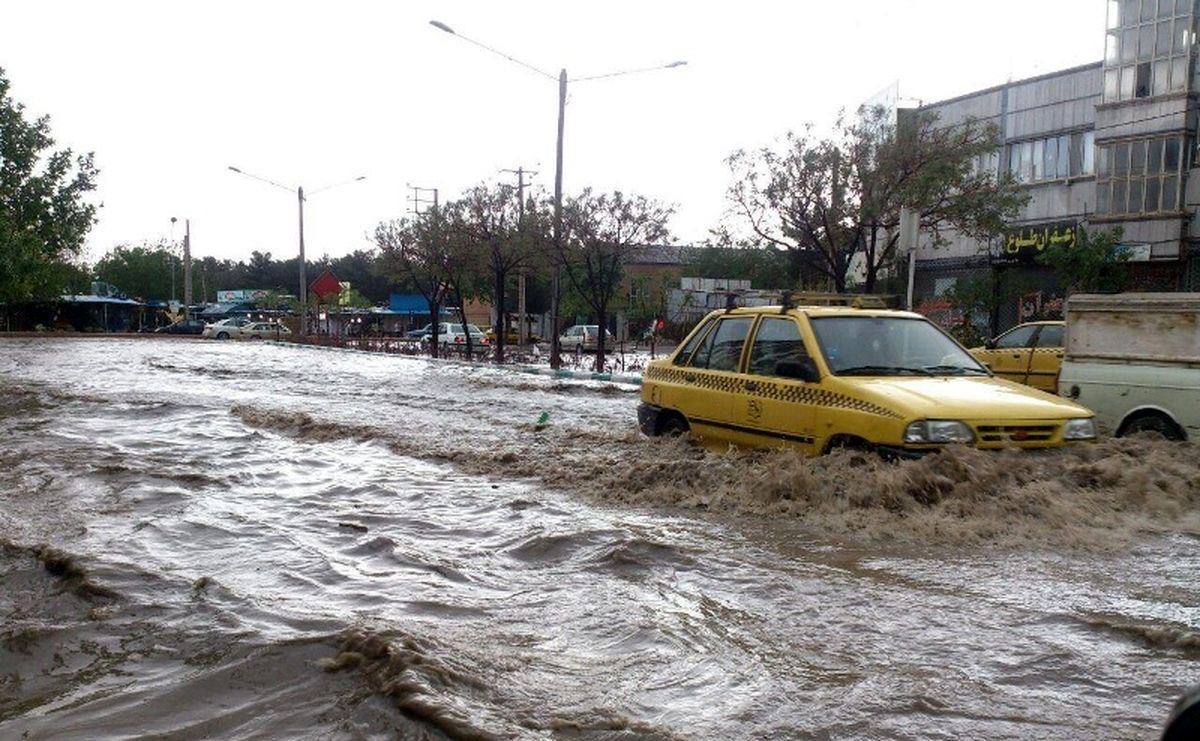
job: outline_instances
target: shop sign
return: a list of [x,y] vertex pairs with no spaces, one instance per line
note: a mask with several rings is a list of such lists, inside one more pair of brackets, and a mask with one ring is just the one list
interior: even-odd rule
[[1069,249],[1075,246],[1078,240],[1079,224],[1075,222],[1059,222],[1050,224],[1030,225],[1015,228],[1007,232],[998,255],[993,256],[993,262],[1001,264],[1034,263],[1039,255],[1051,246],[1059,246]]
[[236,290],[225,290],[217,291],[217,301],[220,303],[233,303],[247,301],[252,301],[265,300],[268,295],[268,291],[263,289],[240,289]]

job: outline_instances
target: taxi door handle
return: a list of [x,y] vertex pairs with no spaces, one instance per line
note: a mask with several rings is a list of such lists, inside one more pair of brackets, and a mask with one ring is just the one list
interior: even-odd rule
[[752,392],[757,391],[758,387],[757,382],[751,381],[746,381],[744,384],[744,389],[748,392]]
[[697,379],[697,375],[688,373],[690,374],[684,374],[684,380],[688,383],[694,383]]

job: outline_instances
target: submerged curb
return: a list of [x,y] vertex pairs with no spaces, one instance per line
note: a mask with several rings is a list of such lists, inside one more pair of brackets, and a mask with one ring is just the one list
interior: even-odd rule
[[[555,369],[539,366],[500,365],[475,363],[463,360],[443,358],[435,359],[427,356],[394,354],[399,357],[459,365],[503,370],[520,373],[558,378],[565,378],[616,383],[641,386],[643,377],[639,374],[617,373],[605,373],[593,371]],[[388,355],[388,354],[354,348],[348,348],[266,339],[265,343],[337,352],[358,353],[372,355]]]
[[578,371],[547,368],[535,366],[514,366],[513,369],[519,372],[559,378],[570,378],[637,385],[642,384],[642,375],[605,373],[590,371]]

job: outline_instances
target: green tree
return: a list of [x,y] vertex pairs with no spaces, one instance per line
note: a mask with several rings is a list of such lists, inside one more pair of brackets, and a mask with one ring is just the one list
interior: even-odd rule
[[667,223],[674,209],[642,196],[627,196],[619,191],[608,194],[594,194],[586,188],[579,196],[568,200],[563,209],[564,237],[558,257],[564,273],[580,299],[595,313],[600,329],[596,353],[596,370],[604,370],[606,331],[610,306],[623,278],[623,267],[634,251],[647,245],[663,243],[669,236]]
[[793,285],[806,286],[822,281],[841,293],[847,288],[852,267],[859,263],[865,275],[864,290],[874,292],[880,271],[895,263],[901,206],[917,212],[922,229],[937,244],[944,243],[943,231],[950,227],[964,236],[981,239],[998,233],[1028,198],[1008,173],[1000,176],[975,164],[990,157],[998,146],[996,126],[969,120],[950,126],[938,126],[936,114],[923,112],[905,114],[899,127],[879,107],[860,110],[853,121],[839,123],[838,132],[830,138],[816,138],[809,128],[799,134],[789,132],[782,150],[737,151],[727,159],[734,181],[728,193],[733,217],[727,228],[746,226],[755,237],[790,254]]
[[496,312],[497,321],[495,362],[503,363],[507,340],[509,303],[506,297],[510,281],[518,271],[528,267],[548,242],[543,226],[548,222],[534,198],[522,203],[517,188],[505,183],[491,186],[479,185],[472,189],[458,202],[459,226],[466,238],[469,248],[476,252],[479,265],[487,274],[482,282],[491,292],[490,300]]
[[443,207],[434,207],[413,217],[382,222],[375,228],[374,239],[381,252],[384,268],[397,279],[409,283],[427,301],[430,311],[429,320],[433,330],[430,340],[432,355],[438,356],[438,330],[441,310],[447,298],[453,294],[453,280],[461,262],[458,243],[454,239]]
[[701,246],[690,253],[687,275],[694,277],[722,279],[749,280],[754,289],[785,289],[798,287],[790,276],[796,271],[789,263],[789,253],[756,245],[719,243]]
[[[119,245],[99,260],[93,270],[97,278],[115,286],[125,294],[144,300],[177,298],[183,294],[183,273],[181,261],[164,241],[144,243],[140,245]],[[172,297],[172,286],[176,295]]]
[[42,116],[31,123],[26,120],[24,106],[9,97],[10,83],[0,67],[0,305],[54,296],[62,293],[72,272],[67,268],[79,254],[85,237],[95,220],[96,207],[84,199],[94,189],[97,172],[91,153],[75,157],[70,149],[55,150],[48,117]]
[[1128,279],[1127,262],[1132,257],[1130,250],[1121,244],[1123,231],[1119,227],[1107,230],[1079,228],[1076,232],[1076,241],[1072,244],[1050,244],[1036,257],[1037,263],[1053,268],[1068,295],[1077,292],[1116,292],[1123,289]]

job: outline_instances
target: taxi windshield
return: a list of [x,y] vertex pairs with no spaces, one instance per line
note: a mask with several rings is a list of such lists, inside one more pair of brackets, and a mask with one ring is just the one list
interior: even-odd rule
[[916,317],[866,315],[858,316],[814,317],[811,323],[822,353],[831,372],[837,375],[910,375],[940,376],[953,375],[988,375],[988,371],[960,346],[930,322]]

